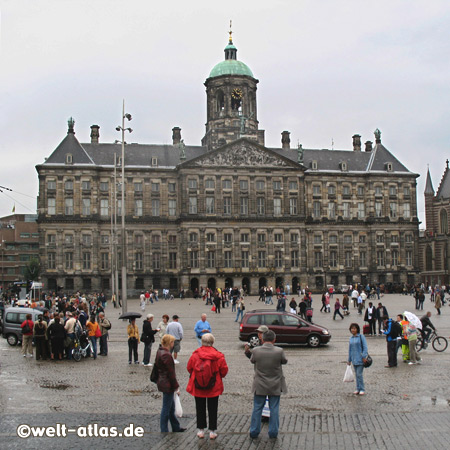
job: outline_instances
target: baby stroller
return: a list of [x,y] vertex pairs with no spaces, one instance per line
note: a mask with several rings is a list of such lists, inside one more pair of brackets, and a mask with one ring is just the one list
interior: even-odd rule
[[83,331],[79,337],[75,339],[74,343],[74,347],[72,350],[72,356],[75,361],[78,362],[80,361],[82,357],[89,357],[89,356],[93,350],[89,339],[87,335],[86,331]]

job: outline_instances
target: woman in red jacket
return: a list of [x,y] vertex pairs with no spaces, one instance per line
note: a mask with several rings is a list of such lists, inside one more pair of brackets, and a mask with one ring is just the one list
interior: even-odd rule
[[194,351],[189,360],[187,365],[187,369],[190,374],[187,391],[195,397],[196,408],[197,426],[198,430],[197,435],[200,438],[204,438],[204,430],[207,426],[206,413],[208,408],[210,439],[215,439],[217,436],[217,416],[219,395],[223,394],[223,384],[222,379],[228,372],[228,367],[226,363],[224,355],[213,347],[215,339],[212,334],[208,333],[201,336],[202,346]]

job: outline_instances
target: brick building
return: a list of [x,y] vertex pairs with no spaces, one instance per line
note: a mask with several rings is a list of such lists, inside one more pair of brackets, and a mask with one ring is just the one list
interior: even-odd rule
[[[360,135],[353,135],[353,150],[323,150],[291,148],[288,130],[282,132],[280,148],[267,148],[257,118],[257,80],[248,66],[237,59],[237,50],[230,37],[224,60],[214,67],[205,82],[207,107],[206,131],[200,146],[184,145],[179,127],[172,128],[172,145],[130,144],[126,146],[125,166],[126,262],[128,274],[127,282],[131,295],[147,287],[193,290],[205,286],[242,285],[255,294],[261,285],[302,285],[321,290],[326,284],[413,282],[418,272],[418,222],[416,200],[416,177],[381,143],[381,131],[375,130],[375,143],[368,141],[362,147]],[[121,266],[120,244],[116,253],[114,243],[120,240],[111,224],[111,211],[121,214],[122,202],[120,192],[114,193],[114,171],[122,166],[120,145],[100,142],[98,125],[91,126],[91,143],[80,143],[75,136],[74,124],[71,119],[67,135],[45,162],[36,167],[39,175],[39,224],[44,283],[51,289],[61,286],[67,289],[109,290],[112,265]]]

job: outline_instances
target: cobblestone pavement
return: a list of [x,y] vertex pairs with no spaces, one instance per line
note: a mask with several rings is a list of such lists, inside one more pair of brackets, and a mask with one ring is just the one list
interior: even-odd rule
[[[19,348],[9,346],[4,339],[0,340],[0,448],[83,448],[87,445],[102,449],[129,447],[135,449],[215,448],[220,449],[321,449],[352,448],[400,449],[413,447],[439,449],[449,448],[450,390],[448,383],[450,348],[440,354],[430,348],[422,352],[423,364],[415,366],[401,364],[395,369],[384,369],[387,360],[385,338],[368,336],[369,351],[375,362],[364,373],[367,395],[363,398],[352,395],[355,385],[342,382],[347,356],[350,323],[356,320],[362,327],[363,321],[351,307],[351,316],[333,321],[332,314],[319,313],[320,297],[314,296],[315,322],[328,328],[332,334],[331,344],[317,349],[300,346],[285,347],[288,363],[284,370],[289,392],[282,396],[280,410],[281,418],[280,433],[277,440],[269,440],[266,424],[259,439],[251,440],[248,435],[252,403],[251,386],[254,368],[243,354],[243,343],[238,340],[239,326],[230,308],[222,309],[222,314],[214,314],[199,300],[190,299],[158,302],[145,308],[156,316],[152,324],[157,325],[162,314],[178,314],[185,332],[176,373],[182,389],[181,399],[185,415],[181,423],[189,429],[186,433],[159,433],[159,413],[161,406],[161,396],[149,379],[151,368],[128,364],[126,322],[117,320],[121,312],[108,306],[106,312],[112,323],[108,356],[77,362],[53,362],[22,358]],[[230,371],[224,380],[225,390],[219,401],[219,436],[215,442],[208,439],[198,440],[195,435],[195,407],[193,398],[184,391],[188,380],[186,364],[197,343],[192,330],[202,312],[207,312],[216,340],[216,347],[225,354]],[[132,423],[145,429],[144,437],[123,438],[79,437],[75,434],[54,438],[32,437],[25,440],[16,436],[17,425],[48,426],[64,422],[68,427],[83,426],[94,422],[101,426],[116,426],[122,429]],[[381,300],[392,316],[405,310],[415,312],[412,296],[386,295]],[[442,316],[437,316],[432,303],[427,299],[424,309],[432,311],[431,319],[442,336],[450,337],[450,307],[442,307]],[[246,300],[246,310],[265,308],[254,296]],[[140,311],[137,300],[130,300],[128,311]],[[151,354],[154,359],[156,343]],[[137,323],[141,331],[142,320]],[[142,358],[142,344],[139,349]]]

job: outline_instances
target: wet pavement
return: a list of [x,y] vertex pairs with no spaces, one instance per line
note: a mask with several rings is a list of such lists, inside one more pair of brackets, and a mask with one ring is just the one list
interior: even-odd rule
[[[363,324],[363,320],[352,307],[350,316],[333,321],[332,314],[320,313],[320,296],[314,296],[315,313],[313,321],[328,328],[333,336],[329,345],[316,349],[300,346],[284,347],[288,362],[284,369],[289,392],[282,396],[280,408],[280,433],[277,440],[268,439],[266,424],[258,440],[251,440],[248,435],[252,403],[251,387],[254,369],[243,353],[243,343],[238,340],[239,324],[234,322],[235,314],[226,308],[216,315],[199,300],[190,299],[158,302],[145,308],[156,316],[152,325],[157,326],[162,314],[178,314],[185,331],[176,374],[182,388],[181,399],[184,411],[182,425],[189,429],[184,433],[159,434],[159,414],[161,407],[161,396],[149,379],[151,368],[129,364],[125,322],[119,321],[120,310],[107,306],[106,315],[112,322],[109,344],[109,355],[92,360],[53,362],[22,358],[19,347],[10,347],[4,339],[0,339],[0,448],[83,448],[89,445],[100,449],[121,448],[125,445],[133,449],[150,448],[285,449],[302,448],[307,449],[412,448],[448,449],[450,412],[450,388],[448,382],[450,363],[450,348],[439,354],[430,347],[421,354],[424,364],[413,366],[401,363],[394,369],[387,369],[386,343],[384,337],[368,337],[369,351],[375,362],[364,373],[367,394],[363,397],[353,396],[354,383],[342,383],[348,351],[349,324],[354,321]],[[230,371],[224,381],[225,391],[219,401],[219,435],[216,441],[196,438],[195,409],[194,400],[185,390],[188,379],[186,365],[190,355],[198,345],[192,329],[202,312],[207,312],[216,340],[216,348],[224,352]],[[29,437],[23,440],[17,436],[19,425],[42,426],[55,426],[63,423],[69,428],[84,427],[63,437]],[[121,433],[126,426],[143,427],[143,436],[136,437],[83,437],[89,424],[97,423],[97,435],[101,427],[116,426]],[[381,300],[392,316],[405,310],[415,312],[412,296],[385,295]],[[450,308],[446,305],[438,317],[427,295],[424,313],[428,308],[433,314],[431,319],[441,336],[450,337]],[[246,310],[265,308],[254,296],[246,299]],[[137,300],[131,300],[128,311],[140,311]],[[155,343],[151,354],[153,360],[156,349]],[[140,330],[143,322],[140,318],[137,322]],[[142,358],[143,344],[138,350]]]

